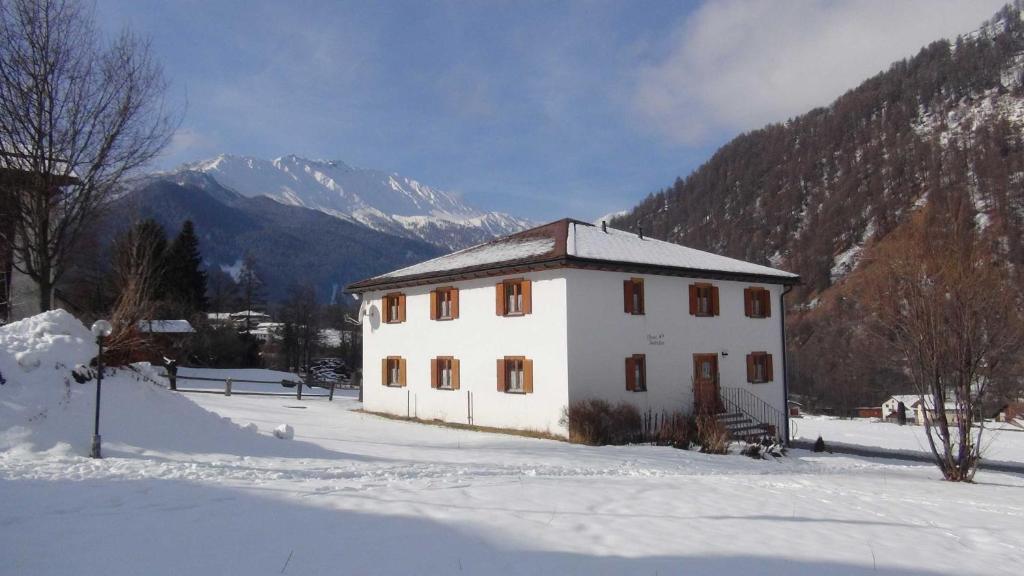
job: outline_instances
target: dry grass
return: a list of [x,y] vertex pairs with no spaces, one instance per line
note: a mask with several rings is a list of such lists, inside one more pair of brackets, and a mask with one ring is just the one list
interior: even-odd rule
[[539,439],[554,440],[565,442],[567,438],[546,432],[531,430],[524,430],[455,423],[438,420],[430,420],[413,417],[408,417],[362,409],[353,411],[371,415],[391,420],[411,422],[446,428],[479,432],[493,433]]

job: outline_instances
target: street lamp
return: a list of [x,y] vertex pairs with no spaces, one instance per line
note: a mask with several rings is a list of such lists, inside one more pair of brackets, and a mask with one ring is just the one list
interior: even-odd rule
[[93,458],[101,458],[101,439],[99,433],[100,401],[101,387],[103,372],[103,358],[102,360],[104,338],[110,335],[112,331],[112,327],[110,322],[101,319],[96,321],[91,328],[91,333],[96,337],[99,352],[97,358],[97,377],[94,433],[92,438],[92,442],[90,456]]

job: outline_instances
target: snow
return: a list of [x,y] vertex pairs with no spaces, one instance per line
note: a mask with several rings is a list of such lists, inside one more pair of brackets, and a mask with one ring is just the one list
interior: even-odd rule
[[172,333],[176,334],[193,333],[196,331],[187,320],[143,320],[138,322],[138,328],[140,332],[147,333]]
[[[825,416],[806,416],[795,421],[797,437],[813,441],[820,435],[825,441],[892,450],[931,453],[924,427],[915,425],[898,426],[898,424],[870,419],[841,419]],[[1024,430],[1011,424],[986,422],[982,438],[985,459],[998,461],[1024,463]]]
[[650,238],[640,239],[636,233],[609,228],[604,232],[598,227],[573,223],[569,230],[568,249],[570,255],[582,258],[712,271],[752,274],[783,278],[797,278],[795,274]]
[[282,424],[273,429],[273,436],[279,439],[290,440],[294,438],[294,428],[287,424]]
[[385,274],[375,278],[397,278],[415,275],[461,269],[481,265],[502,263],[545,254],[552,251],[556,243],[550,238],[530,238],[528,239],[505,239],[472,247]]
[[[1015,574],[1024,539],[1024,477],[981,471],[975,485],[946,484],[932,465],[793,451],[786,458],[758,461],[736,455],[716,456],[652,446],[594,447],[391,420],[360,412],[355,398],[339,394],[334,400],[173,393],[123,370],[104,380],[102,423],[105,459],[87,459],[94,385],[63,384],[68,365],[89,361],[90,343],[85,327],[59,315],[0,328],[0,367],[9,383],[0,387],[0,558],[0,574],[294,574],[720,574],[724,575]],[[39,365],[26,371],[12,356],[17,351],[34,351]],[[293,426],[294,439],[283,443],[272,435],[283,422]]]

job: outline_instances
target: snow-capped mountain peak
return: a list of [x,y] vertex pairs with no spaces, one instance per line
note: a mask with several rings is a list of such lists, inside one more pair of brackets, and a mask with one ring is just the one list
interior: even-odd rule
[[529,227],[531,222],[502,213],[482,211],[467,205],[455,194],[434,188],[415,180],[398,174],[369,169],[356,168],[337,160],[311,160],[292,154],[271,160],[223,154],[214,158],[185,165],[182,170],[202,172],[212,177],[223,186],[248,197],[267,196],[281,203],[315,209],[337,217],[361,223],[371,228],[408,237],[419,238],[434,244],[453,249],[477,243],[495,236],[515,232]]

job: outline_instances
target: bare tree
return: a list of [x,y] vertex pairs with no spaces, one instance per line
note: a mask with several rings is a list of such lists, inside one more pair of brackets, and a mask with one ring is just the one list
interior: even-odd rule
[[1006,263],[982,242],[964,193],[943,199],[932,198],[927,209],[875,252],[876,262],[872,267],[873,281],[865,302],[881,334],[897,349],[903,361],[903,366],[921,399],[926,431],[932,452],[945,480],[971,482],[981,459],[984,422],[978,415],[991,383],[1009,375],[1005,373],[1024,341],[1019,294],[1014,290]]
[[118,237],[115,243],[113,269],[116,284],[119,294],[111,312],[113,332],[107,343],[110,356],[114,362],[124,362],[132,352],[144,347],[145,343],[139,332],[139,321],[153,318],[155,306],[154,297],[158,290],[163,272],[162,263],[167,244],[163,229],[155,221],[147,220],[139,223]]
[[0,3],[0,163],[9,171],[22,175],[16,182],[7,182],[11,198],[2,209],[11,213],[15,223],[11,242],[15,267],[38,283],[40,309],[51,309],[54,286],[68,267],[68,254],[82,230],[112,196],[125,176],[154,158],[168,143],[177,121],[164,107],[166,84],[161,67],[153,60],[148,42],[126,31],[109,42],[102,39],[92,10],[77,0],[6,0]]
[[256,270],[257,264],[255,258],[251,253],[247,253],[244,258],[239,272],[238,283],[242,302],[245,307],[245,324],[244,333],[249,334],[252,328],[251,313],[256,305],[262,305],[264,301],[264,284]]
[[299,365],[308,367],[311,363],[313,354],[319,344],[319,332],[320,310],[315,289],[310,283],[302,283],[290,286],[288,299],[285,304],[283,310],[286,323],[292,326]]

